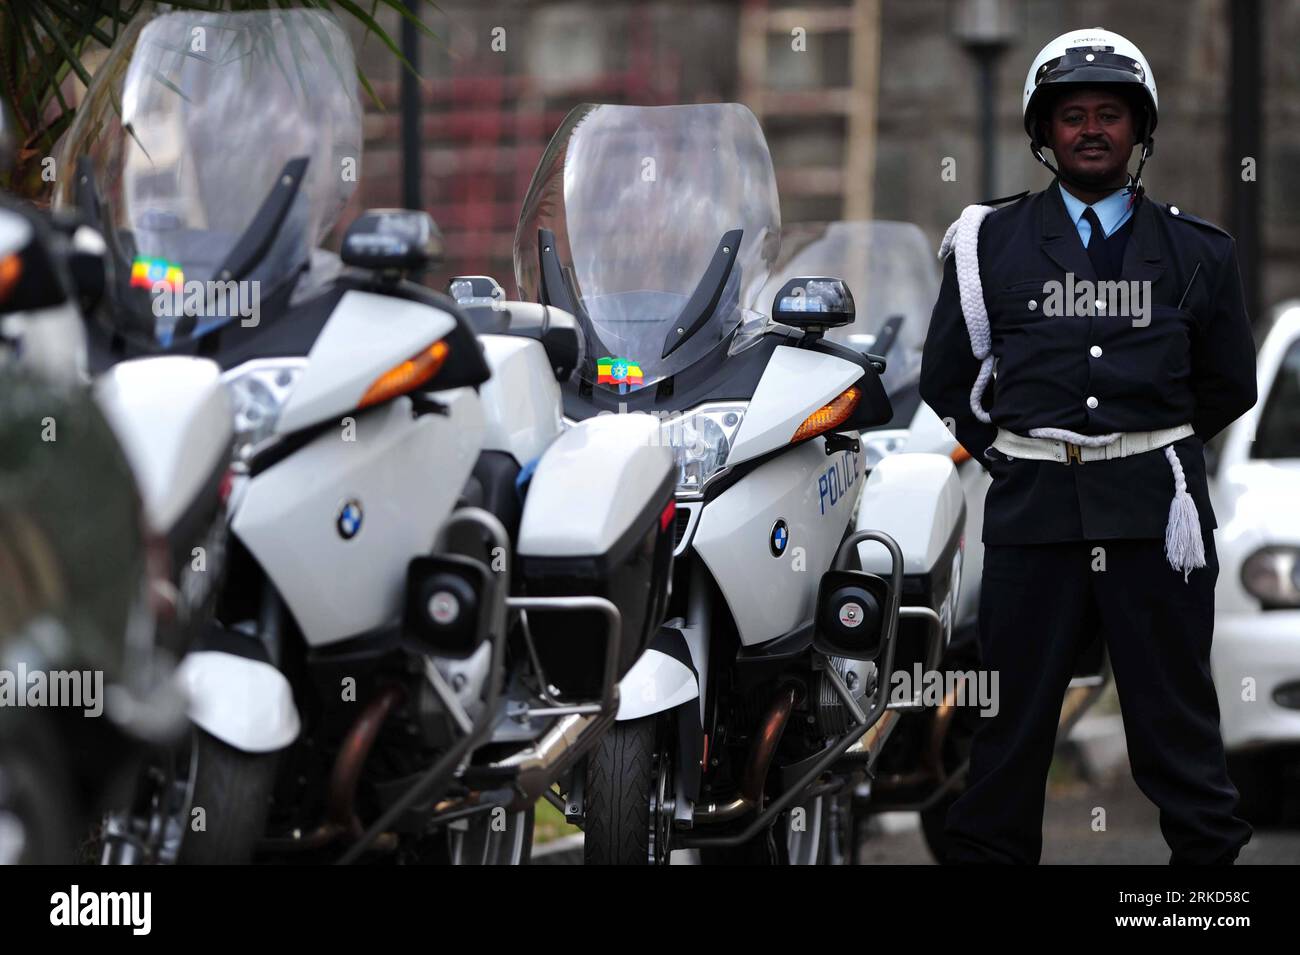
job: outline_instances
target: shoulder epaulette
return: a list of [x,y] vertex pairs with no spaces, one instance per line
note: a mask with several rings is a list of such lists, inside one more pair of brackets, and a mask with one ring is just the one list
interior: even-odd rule
[[1157,203],[1157,207],[1161,209],[1169,218],[1187,222],[1220,234],[1231,239],[1231,234],[1219,226],[1199,217],[1189,214],[1175,205],[1171,204]]

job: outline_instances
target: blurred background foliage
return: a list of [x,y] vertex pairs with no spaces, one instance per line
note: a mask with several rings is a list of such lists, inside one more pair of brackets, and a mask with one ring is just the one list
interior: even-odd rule
[[[367,40],[372,35],[402,67],[410,68],[393,36],[377,19],[384,13],[409,20],[430,37],[435,34],[412,14],[403,0],[241,0],[180,0],[165,4],[134,0],[9,0],[0,6],[0,101],[16,147],[16,163],[10,171],[0,171],[0,187],[39,203],[47,198],[53,183],[42,176],[44,158],[52,154],[56,142],[72,122],[78,101],[94,70],[128,23],[138,16],[148,17],[171,10],[214,11],[311,7],[332,12],[342,20],[351,20]],[[384,108],[365,74],[359,70],[359,81],[377,107]]]

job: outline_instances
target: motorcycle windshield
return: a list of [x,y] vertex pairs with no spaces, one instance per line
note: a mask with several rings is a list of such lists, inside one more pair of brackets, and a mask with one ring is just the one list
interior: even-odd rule
[[797,277],[826,276],[841,278],[847,283],[856,303],[855,322],[828,331],[825,337],[862,351],[885,356],[888,363],[881,382],[891,396],[915,381],[919,374],[923,347],[933,305],[938,295],[939,276],[933,251],[920,228],[910,223],[886,221],[841,221],[828,223],[791,225],[784,230],[782,255],[762,295],[769,303],[784,284]]
[[550,143],[532,179],[515,236],[513,261],[521,297],[573,309],[587,338],[583,377],[594,386],[623,393],[652,385],[711,355],[724,357],[740,345],[737,328],[759,329],[765,321],[758,295],[780,248],[779,204],[771,156],[756,117],[739,103],[656,107],[584,105],[571,111]]
[[95,210],[116,265],[112,321],[165,344],[175,338],[196,337],[237,317],[293,280],[342,212],[360,174],[361,116],[353,54],[345,32],[333,17],[315,9],[238,12],[174,12],[130,25],[97,73],[61,149],[61,167],[78,173],[61,176],[55,204]]

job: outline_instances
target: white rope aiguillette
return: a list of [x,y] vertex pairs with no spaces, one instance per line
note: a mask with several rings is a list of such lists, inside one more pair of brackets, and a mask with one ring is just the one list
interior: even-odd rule
[[982,363],[970,396],[970,407],[977,419],[986,424],[991,423],[990,417],[981,404],[982,395],[992,375],[994,359],[991,353],[991,335],[979,272],[978,235],[983,218],[995,210],[990,206],[970,205],[965,208],[958,220],[952,223],[946,232],[939,253],[940,260],[945,259],[950,249],[956,252],[955,266],[958,282],[959,296],[973,354]]
[[[991,350],[991,333],[979,271],[978,240],[981,225],[985,217],[995,210],[991,206],[969,205],[947,230],[939,251],[940,261],[953,251],[960,300],[973,354],[982,363],[970,395],[970,407],[977,419],[986,424],[991,423],[991,417],[982,405],[982,396],[992,376],[995,360]],[[1165,552],[1167,560],[1174,569],[1183,571],[1185,583],[1192,569],[1205,566],[1205,553],[1197,508],[1187,489],[1183,468],[1171,443],[1163,449],[1173,474],[1175,489],[1165,533]],[[1120,432],[1098,435],[1084,435],[1066,429],[1041,427],[1028,430],[1030,437],[1064,441],[1082,446],[1097,447],[1109,445],[1120,437]]]

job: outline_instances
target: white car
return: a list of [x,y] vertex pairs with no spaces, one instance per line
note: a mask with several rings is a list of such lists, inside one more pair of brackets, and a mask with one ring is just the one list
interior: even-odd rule
[[1215,540],[1221,567],[1216,592],[1216,625],[1211,661],[1221,712],[1221,731],[1229,757],[1231,774],[1242,795],[1241,813],[1254,823],[1280,823],[1286,809],[1285,774],[1300,772],[1300,301],[1290,301],[1276,308],[1276,318],[1261,347],[1257,363],[1259,402],[1212,442],[1210,495],[1219,525]]

